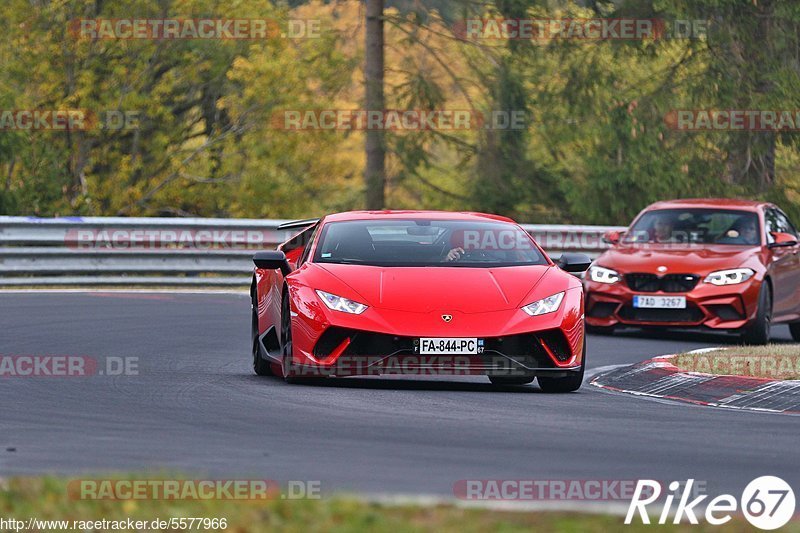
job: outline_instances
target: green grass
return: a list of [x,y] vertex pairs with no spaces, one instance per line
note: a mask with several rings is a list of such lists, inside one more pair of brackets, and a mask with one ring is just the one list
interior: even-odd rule
[[[426,531],[480,532],[491,531],[509,532],[522,531],[601,533],[620,530],[635,532],[670,531],[702,532],[720,530],[710,525],[648,526],[640,524],[624,526],[622,516],[554,512],[497,511],[446,505],[425,506],[413,505],[390,505],[365,502],[354,497],[346,496],[313,500],[288,500],[276,499],[259,502],[209,501],[95,501],[70,499],[67,495],[67,479],[49,478],[10,479],[0,490],[0,518],[26,520],[30,517],[46,520],[147,520],[186,517],[225,518],[228,523],[227,532],[276,531],[299,532],[311,531],[392,533]],[[725,531],[748,531],[752,529],[743,519],[737,518],[725,526]],[[789,530],[800,531],[795,523]]]
[[668,360],[681,370],[720,375],[734,375],[783,380],[795,380],[800,379],[800,344],[773,344],[764,346],[742,346],[723,348],[701,353],[682,353]]

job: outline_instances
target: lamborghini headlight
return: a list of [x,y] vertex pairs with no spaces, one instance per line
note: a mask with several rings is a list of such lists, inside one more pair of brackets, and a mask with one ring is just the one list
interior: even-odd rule
[[529,304],[521,308],[526,313],[531,316],[537,316],[554,312],[558,310],[565,294],[563,291]]
[[368,306],[358,302],[354,301],[320,290],[315,291],[322,301],[329,309],[352,314],[362,314],[368,307]]
[[748,268],[738,268],[736,269],[722,270],[713,272],[704,279],[704,282],[719,286],[740,284],[750,279],[755,273],[754,271]]

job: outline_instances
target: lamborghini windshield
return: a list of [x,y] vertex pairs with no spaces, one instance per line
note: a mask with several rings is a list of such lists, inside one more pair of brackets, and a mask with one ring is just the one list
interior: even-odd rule
[[321,263],[358,264],[384,266],[427,266],[492,267],[532,265],[545,265],[549,263],[525,231],[513,224],[489,221],[442,220],[422,219],[332,221],[324,225],[314,256],[314,261]]
[[760,244],[761,238],[759,219],[755,212],[739,210],[693,209],[658,209],[644,213],[625,237],[624,242],[634,244],[715,244],[752,246]]

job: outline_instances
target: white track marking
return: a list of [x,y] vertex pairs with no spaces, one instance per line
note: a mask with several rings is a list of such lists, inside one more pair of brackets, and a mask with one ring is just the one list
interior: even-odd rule
[[588,382],[598,375],[619,368],[626,366],[631,366],[628,364],[617,364],[615,365],[608,365],[595,368],[588,369],[586,373],[585,372],[584,382]]
[[433,495],[379,495],[366,496],[366,501],[388,506],[403,506],[412,505],[426,507],[433,507],[443,505],[450,505],[461,508],[475,508],[499,511],[524,512],[558,511],[569,512],[577,512],[591,514],[608,514],[624,516],[627,512],[628,502],[573,501],[549,500],[466,500],[453,497],[448,497]]

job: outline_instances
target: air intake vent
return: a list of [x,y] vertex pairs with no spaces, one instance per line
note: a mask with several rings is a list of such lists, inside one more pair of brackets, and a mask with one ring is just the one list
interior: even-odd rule
[[642,273],[633,273],[625,276],[626,283],[633,290],[641,292],[656,292],[661,291],[669,293],[689,292],[696,286],[699,280],[699,276],[690,274],[670,274],[660,277],[654,274]]

